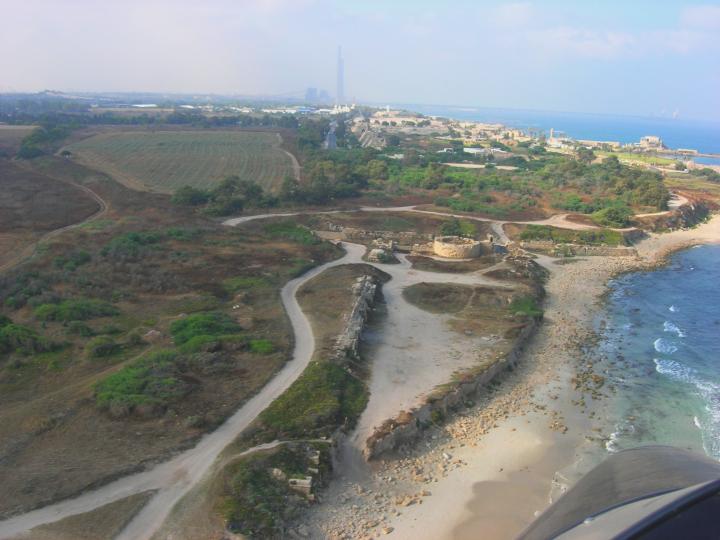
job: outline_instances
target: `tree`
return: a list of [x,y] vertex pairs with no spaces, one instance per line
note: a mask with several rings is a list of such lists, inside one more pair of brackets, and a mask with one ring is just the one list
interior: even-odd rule
[[386,138],[387,145],[390,147],[397,147],[399,146],[401,141],[399,136],[394,134],[389,134]]
[[376,179],[385,180],[388,178],[388,174],[387,163],[381,160],[371,160],[367,166],[367,174],[370,179]]
[[592,218],[598,225],[621,228],[628,226],[633,213],[626,205],[615,205],[598,211],[592,214]]
[[577,158],[582,162],[588,164],[592,163],[596,157],[592,149],[584,147],[579,147],[577,150]]
[[186,206],[196,206],[207,203],[209,199],[209,195],[206,191],[187,185],[176,190],[171,199],[174,204]]
[[447,166],[437,163],[429,163],[426,169],[425,178],[422,186],[427,189],[435,189],[442,183],[445,181],[445,175]]
[[464,144],[462,140],[452,140],[451,143],[450,143],[454,153],[458,153],[461,154],[465,152],[464,148]]

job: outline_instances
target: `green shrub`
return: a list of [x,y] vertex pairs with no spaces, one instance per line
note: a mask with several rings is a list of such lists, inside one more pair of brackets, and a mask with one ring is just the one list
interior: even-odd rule
[[251,352],[261,354],[271,354],[274,350],[274,345],[269,340],[265,339],[252,339],[249,344]]
[[85,349],[86,356],[91,359],[104,358],[112,355],[120,351],[121,346],[108,336],[99,336],[92,339],[86,344]]
[[633,215],[632,210],[626,206],[613,206],[596,211],[591,216],[594,222],[602,226],[620,228],[628,226]]
[[184,228],[175,227],[167,229],[166,233],[167,237],[177,240],[183,241],[192,240],[197,238],[202,235],[202,230],[198,228]]
[[440,228],[440,234],[444,236],[457,236],[470,238],[474,238],[477,233],[477,229],[476,225],[468,221],[454,218],[443,223]]
[[26,354],[31,354],[50,350],[51,346],[49,342],[44,338],[38,335],[36,331],[31,328],[21,325],[12,323],[4,324],[0,329],[0,353],[19,352]]
[[187,185],[177,189],[170,200],[176,205],[189,206],[198,206],[207,203],[209,199],[209,194],[207,191]]
[[228,293],[235,293],[241,290],[255,289],[269,286],[269,282],[265,278],[248,276],[239,276],[237,277],[229,278],[223,281],[223,286]]
[[321,241],[315,236],[313,232],[305,227],[297,225],[288,221],[282,222],[269,224],[264,227],[264,232],[274,238],[278,238],[292,241],[298,243],[308,245],[317,244]]
[[63,322],[80,321],[100,317],[117,315],[120,312],[115,307],[108,303],[100,300],[92,299],[75,299],[73,300],[66,300],[58,304],[44,304],[38,307],[35,311],[35,316],[39,319],[45,321],[59,321]]
[[55,267],[68,271],[74,271],[80,266],[89,262],[90,262],[91,258],[90,254],[85,251],[80,251],[57,257],[52,261]]
[[510,305],[510,309],[513,314],[520,314],[529,317],[537,318],[543,316],[543,310],[539,307],[535,298],[529,296],[526,296],[513,299]]
[[112,239],[101,251],[102,256],[118,259],[136,259],[147,250],[147,246],[159,243],[163,239],[162,235],[156,232],[151,231],[147,232],[132,232],[121,235]]
[[244,344],[246,340],[244,337],[238,334],[232,334],[228,335],[198,335],[191,338],[178,347],[182,353],[196,353],[213,344],[217,344],[221,348],[227,343],[239,343]]
[[607,229],[591,229],[578,231],[576,230],[562,229],[544,225],[528,225],[520,234],[520,240],[532,240],[551,241],[555,243],[571,243],[591,245],[598,245],[602,244],[615,246],[625,244],[624,236],[620,232]]
[[178,362],[180,358],[176,352],[167,350],[163,350],[150,353],[132,362],[116,372],[106,377],[95,385],[96,402],[99,407],[106,408],[115,406],[131,408],[140,405],[165,405],[187,393],[190,389],[190,385],[180,377],[181,371]]
[[219,312],[210,312],[193,314],[173,322],[170,327],[170,331],[176,344],[181,345],[199,336],[219,336],[227,334],[236,334],[241,330],[240,326],[227,315]]
[[73,321],[68,324],[66,332],[70,335],[75,335],[83,337],[91,337],[96,333],[89,326],[84,323],[80,321]]

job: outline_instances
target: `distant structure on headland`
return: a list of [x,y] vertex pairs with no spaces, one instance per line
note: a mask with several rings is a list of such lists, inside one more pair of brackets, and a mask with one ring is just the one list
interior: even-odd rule
[[336,100],[336,104],[340,105],[345,101],[344,88],[344,62],[342,56],[342,50],[341,46],[338,46],[337,67],[337,75]]
[[639,144],[640,148],[647,149],[664,149],[665,146],[662,140],[659,136],[650,135],[641,137]]

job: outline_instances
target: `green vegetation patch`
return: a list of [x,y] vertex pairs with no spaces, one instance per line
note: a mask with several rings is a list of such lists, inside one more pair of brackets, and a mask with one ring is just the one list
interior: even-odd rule
[[290,488],[287,479],[311,476],[309,468],[319,468],[322,475],[325,471],[329,460],[327,449],[320,450],[319,465],[310,458],[313,448],[309,445],[294,444],[284,445],[268,452],[256,453],[230,465],[223,471],[222,496],[219,509],[230,530],[251,538],[278,538],[284,536],[284,525],[301,511],[307,504],[307,500],[301,495]]
[[119,310],[107,302],[95,299],[69,299],[56,304],[41,304],[35,311],[35,315],[39,320],[46,321],[55,321],[66,322],[87,320],[99,317],[114,316],[119,314]]
[[24,354],[32,354],[47,351],[51,349],[51,344],[34,330],[26,326],[12,323],[7,317],[0,316],[0,353],[5,353],[18,352]]
[[543,310],[538,304],[537,299],[531,296],[524,296],[513,299],[510,305],[510,310],[515,314],[519,314],[533,318],[539,318],[543,316]]
[[176,344],[181,345],[201,336],[206,337],[214,337],[231,334],[235,334],[241,331],[240,326],[227,315],[219,312],[210,312],[193,314],[173,322],[170,327],[170,331]]
[[56,257],[53,261],[53,263],[56,268],[60,268],[67,271],[74,271],[79,267],[91,261],[91,257],[89,253],[83,250],[82,250],[65,255]]
[[461,220],[454,218],[443,223],[440,228],[440,234],[444,236],[457,236],[471,238],[475,238],[477,234],[477,226],[475,223],[465,220]]
[[605,245],[616,246],[625,244],[624,236],[620,232],[607,229],[593,230],[576,230],[562,229],[544,225],[529,225],[520,233],[520,239],[530,241],[534,240],[549,241],[556,243],[570,243],[588,245]]
[[264,232],[273,238],[287,240],[306,245],[318,244],[320,240],[312,231],[305,227],[301,226],[289,221],[280,222],[269,224],[264,227]]
[[238,276],[236,277],[230,278],[223,281],[223,286],[227,292],[232,294],[244,290],[253,290],[271,286],[268,280],[262,277],[246,276]]
[[148,232],[132,232],[121,235],[114,238],[101,250],[101,254],[106,257],[117,259],[137,259],[145,250],[146,246],[157,244],[163,240],[163,236],[159,232],[150,231]]
[[122,346],[116,342],[110,336],[98,336],[90,340],[89,340],[85,347],[85,354],[90,359],[98,359],[112,356],[121,350]]
[[274,352],[275,348],[271,341],[264,339],[252,339],[249,343],[250,351],[259,354],[270,354]]
[[191,385],[182,378],[179,363],[180,357],[175,351],[162,350],[147,354],[100,381],[95,387],[96,404],[102,408],[120,410],[126,413],[131,412],[134,407],[141,405],[160,406],[165,405],[191,391]]
[[622,205],[616,205],[596,211],[591,216],[594,222],[601,226],[621,228],[628,226],[633,215],[632,210],[626,206]]
[[367,404],[368,394],[365,384],[352,375],[342,367],[332,363],[315,361],[311,363],[294,383],[260,415],[259,419],[261,424],[272,438],[307,437],[329,436],[341,425],[352,427]]

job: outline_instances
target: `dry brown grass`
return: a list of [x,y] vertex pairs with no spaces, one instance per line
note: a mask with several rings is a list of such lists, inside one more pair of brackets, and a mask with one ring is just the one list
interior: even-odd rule
[[[124,188],[106,177],[64,160],[49,158],[33,165],[58,177],[90,186],[110,204],[104,219],[55,237],[31,260],[0,278],[0,297],[5,299],[20,277],[36,271],[51,284],[45,293],[67,298],[90,297],[113,302],[121,312],[120,316],[86,321],[89,328],[101,333],[106,325],[116,326],[114,340],[127,344],[131,334],[156,329],[163,336],[156,342],[127,346],[118,355],[90,361],[84,351],[87,338],[69,334],[63,322],[38,322],[30,305],[15,309],[0,306],[0,311],[18,323],[29,325],[51,341],[68,344],[58,350],[33,356],[14,354],[0,360],[0,514],[24,509],[64,497],[167,456],[172,451],[186,447],[234,411],[278,370],[289,356],[293,338],[277,290],[303,266],[317,264],[340,255],[338,250],[327,244],[306,245],[264,236],[261,230],[255,232],[224,227],[172,206],[165,195],[141,194]],[[158,415],[111,418],[95,405],[93,385],[147,350],[172,347],[168,326],[183,313],[210,309],[225,312],[237,321],[248,338],[270,340],[275,350],[267,355],[245,349],[224,353],[216,367],[209,357],[204,369],[190,372],[193,391]],[[163,234],[172,228],[198,232],[187,239],[168,238],[144,251],[138,259],[121,260],[105,257],[100,252],[112,239],[131,231],[155,231]],[[71,272],[52,264],[55,258],[79,249],[87,250],[92,261]],[[227,288],[226,280],[252,278],[258,287]]]

